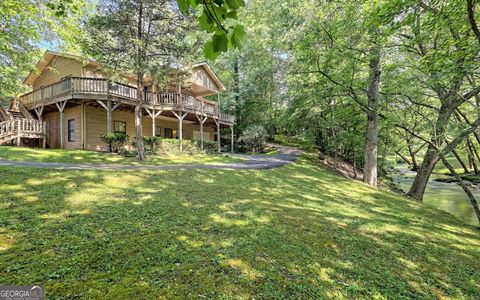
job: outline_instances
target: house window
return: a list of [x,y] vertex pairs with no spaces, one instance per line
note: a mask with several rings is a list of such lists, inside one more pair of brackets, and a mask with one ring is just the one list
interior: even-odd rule
[[162,136],[161,135],[161,127],[159,126],[155,126],[155,130],[154,135],[158,137]]
[[75,140],[75,119],[70,119],[67,124],[68,126],[68,141],[70,142],[74,142]]
[[117,133],[121,133],[126,134],[126,122],[120,121],[114,121],[114,132]]
[[164,128],[164,136],[165,138],[169,138],[169,139],[173,138],[173,130],[170,128]]

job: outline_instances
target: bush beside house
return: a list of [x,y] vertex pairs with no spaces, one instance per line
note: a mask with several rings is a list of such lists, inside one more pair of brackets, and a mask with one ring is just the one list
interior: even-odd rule
[[267,132],[263,126],[259,125],[251,125],[245,129],[243,133],[238,140],[238,148],[246,152],[259,153],[263,152],[267,138]]

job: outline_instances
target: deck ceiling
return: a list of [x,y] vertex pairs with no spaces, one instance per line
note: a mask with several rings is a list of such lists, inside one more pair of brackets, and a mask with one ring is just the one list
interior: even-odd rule
[[[93,101],[89,100],[88,101],[80,100],[69,100],[66,104],[65,109],[81,105],[82,101],[86,105],[98,108],[104,110],[104,109],[97,101]],[[170,111],[163,111],[160,116],[157,117],[156,120],[161,120],[178,121],[177,117]],[[184,120],[184,124],[200,124],[197,116],[193,113],[188,113]],[[126,104],[121,104],[115,111],[125,111],[133,113],[135,108],[134,106]],[[51,112],[58,112],[58,107],[54,104],[44,106],[43,113],[44,114]],[[210,117],[205,121],[204,126],[211,127],[216,127],[216,122]],[[142,116],[145,117],[150,118],[149,114],[144,110],[142,110]],[[32,113],[35,117],[36,115],[32,109]]]

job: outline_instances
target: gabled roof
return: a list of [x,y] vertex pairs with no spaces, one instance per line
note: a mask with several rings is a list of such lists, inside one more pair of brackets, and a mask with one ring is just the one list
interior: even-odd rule
[[86,59],[80,56],[47,50],[44,54],[42,59],[38,62],[33,70],[31,70],[24,80],[23,83],[31,86],[40,75],[47,67],[52,59],[57,56],[74,59],[85,64],[86,65],[90,64],[95,65],[99,65],[93,59],[89,59],[85,61]]
[[204,61],[193,65],[192,67],[195,68],[202,67],[205,71],[215,83],[219,89],[219,92],[221,92],[225,91],[225,87],[222,83],[218,77],[212,69],[208,63],[209,62]]
[[[67,54],[49,50],[47,50],[44,54],[42,59],[37,63],[35,69],[31,70],[30,72],[24,80],[23,83],[29,85],[33,85],[34,82],[47,67],[52,59],[57,56],[61,57],[70,58],[82,62],[84,66],[88,65],[99,66],[101,65],[93,59],[86,59],[78,55]],[[205,61],[193,65],[192,68],[203,68],[217,86],[219,88],[219,92],[225,91],[225,87],[207,62]]]

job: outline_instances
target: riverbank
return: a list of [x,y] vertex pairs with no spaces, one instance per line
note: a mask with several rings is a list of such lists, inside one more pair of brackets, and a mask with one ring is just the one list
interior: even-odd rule
[[[474,225],[479,225],[479,223],[472,208],[467,196],[460,186],[455,182],[451,182],[452,177],[446,174],[440,174],[437,172],[431,175],[424,196],[423,202],[445,211],[451,214],[462,221]],[[398,164],[395,169],[399,172],[394,172],[389,175],[392,179],[395,185],[399,187],[402,191],[407,192],[413,182],[416,172],[409,170],[407,164]],[[475,198],[480,199],[480,190],[476,188],[472,188]]]

